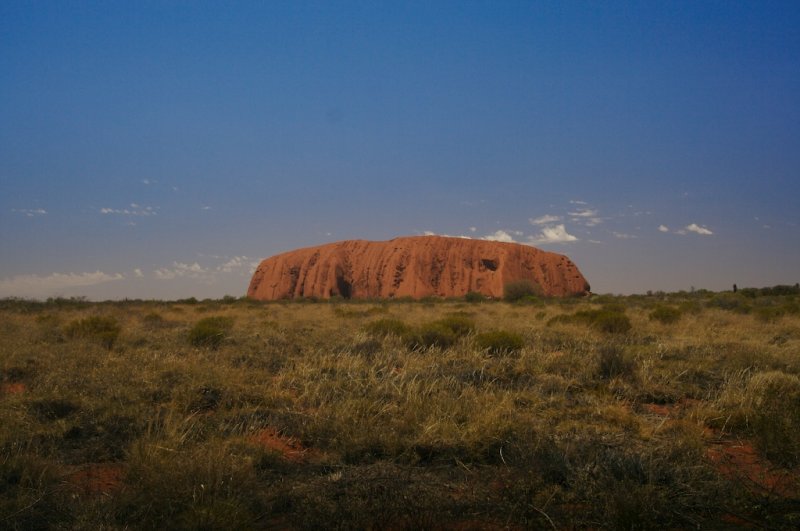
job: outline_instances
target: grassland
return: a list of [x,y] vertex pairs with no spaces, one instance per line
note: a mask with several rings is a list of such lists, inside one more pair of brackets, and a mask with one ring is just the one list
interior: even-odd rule
[[496,301],[297,302],[259,303],[246,300],[88,303],[80,300],[0,301],[0,529],[61,529],[183,528],[198,529],[530,529],[797,528],[800,518],[800,297],[792,288],[732,293],[704,292],[511,303]]

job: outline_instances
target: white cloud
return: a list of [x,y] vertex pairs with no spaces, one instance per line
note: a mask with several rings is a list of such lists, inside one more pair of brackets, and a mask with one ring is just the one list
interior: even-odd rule
[[135,270],[134,268],[134,273],[135,277],[140,278],[144,277],[144,275],[141,269],[140,268],[136,268]]
[[561,216],[547,214],[544,215],[537,218],[529,218],[530,224],[535,225],[544,225],[552,223],[561,220]]
[[578,241],[577,237],[568,233],[565,228],[565,224],[559,224],[557,225],[544,227],[538,235],[529,237],[529,242],[533,244],[544,243],[562,243]]
[[636,237],[638,236],[625,233],[616,232],[612,232],[612,233],[616,238],[621,239],[633,239],[638,238]]
[[659,232],[665,233],[669,232],[669,228],[666,226],[662,224],[658,227]]
[[705,227],[697,225],[695,222],[685,227],[685,230],[696,233],[700,235],[713,235],[712,231]]
[[28,217],[32,217],[46,215],[47,211],[41,208],[35,209],[12,209],[12,212],[23,214]]
[[72,288],[88,286],[124,279],[124,275],[119,273],[108,274],[98,270],[94,272],[72,273],[54,273],[47,276],[42,276],[33,274],[16,276],[0,280],[0,296],[35,297],[43,297],[59,295],[62,290]]
[[570,204],[581,205],[587,205],[587,202],[579,200],[570,200],[569,202]]
[[141,182],[146,185],[155,184],[159,181],[152,179],[142,179]]
[[[494,233],[483,237],[481,239],[490,241],[494,241],[510,243],[516,243],[513,237],[507,232],[503,230],[499,230]],[[520,232],[516,234],[521,234]]]
[[473,226],[474,227],[469,227],[470,232],[474,232],[473,233],[477,231],[477,228]]
[[157,215],[156,208],[148,206],[142,206],[135,203],[131,203],[129,208],[118,209],[105,207],[99,210],[101,214],[106,215],[140,216],[153,216]]

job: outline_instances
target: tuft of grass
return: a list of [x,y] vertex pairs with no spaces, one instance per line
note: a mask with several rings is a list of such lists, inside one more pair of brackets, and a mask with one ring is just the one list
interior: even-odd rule
[[233,321],[232,317],[216,316],[201,319],[195,324],[189,332],[188,338],[190,343],[194,346],[215,349],[219,347],[222,342],[228,335],[233,325]]
[[480,349],[486,351],[492,355],[499,355],[517,352],[523,348],[525,343],[523,337],[518,333],[502,330],[495,330],[476,335],[475,340]]
[[800,380],[797,376],[779,371],[770,371],[756,374],[747,385],[746,394],[750,408],[752,425],[757,446],[764,455],[775,463],[791,468],[800,464]]
[[624,349],[620,346],[611,344],[601,345],[599,353],[598,375],[601,379],[608,380],[619,377],[630,379],[635,377],[636,373],[636,367],[635,362],[625,357]]
[[111,350],[121,331],[121,327],[117,320],[111,317],[95,316],[90,317],[70,322],[64,329],[64,333],[67,338],[74,339],[88,339],[98,341],[105,348]]

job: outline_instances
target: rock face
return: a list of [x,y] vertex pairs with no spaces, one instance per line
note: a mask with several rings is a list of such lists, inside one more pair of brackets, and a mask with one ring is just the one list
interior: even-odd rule
[[261,300],[276,300],[303,297],[383,298],[402,297],[422,298],[427,296],[456,297],[474,291],[495,298],[502,298],[504,284],[528,278],[540,287],[542,295],[561,297],[588,294],[589,285],[574,263],[565,256],[540,250],[527,245],[435,236],[415,237],[402,237],[383,242],[351,240],[291,251],[263,260],[254,273],[247,294],[251,298]]

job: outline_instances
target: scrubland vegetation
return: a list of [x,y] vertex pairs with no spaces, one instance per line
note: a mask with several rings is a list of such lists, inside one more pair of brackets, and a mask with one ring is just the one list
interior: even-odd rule
[[0,529],[112,529],[133,528],[250,529],[533,529],[797,528],[800,524],[800,293],[792,286],[724,293],[702,292],[544,301],[520,286],[512,301],[486,301],[475,293],[463,300],[407,302],[306,301],[261,303],[228,297],[219,301],[137,301],[89,303],[80,300],[0,301]]

